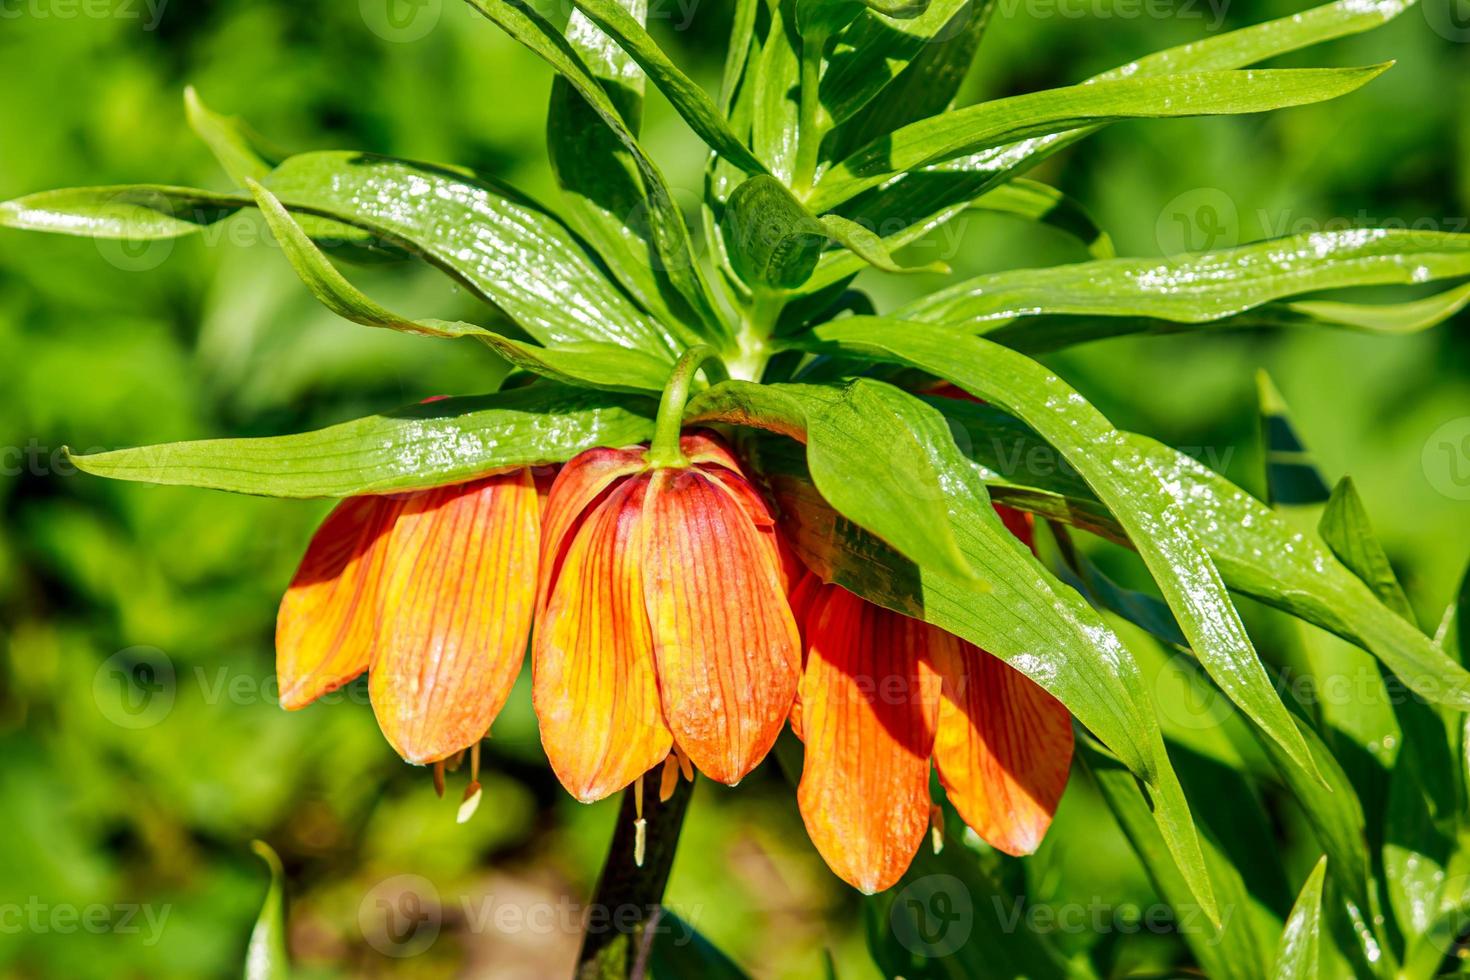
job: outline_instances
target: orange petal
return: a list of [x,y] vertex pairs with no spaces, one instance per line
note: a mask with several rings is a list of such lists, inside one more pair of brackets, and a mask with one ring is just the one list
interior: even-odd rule
[[378,641],[370,672],[370,696],[380,725],[389,742],[407,761],[423,764],[444,758],[482,739],[507,698],[523,659],[531,625],[539,544],[539,501],[530,471],[523,469],[467,483],[420,492],[409,497],[387,540],[387,566]]
[[598,448],[583,452],[565,464],[556,475],[547,492],[542,528],[542,551],[539,576],[540,588],[537,603],[538,615],[544,610],[552,581],[571,541],[572,534],[586,517],[594,501],[608,489],[619,476],[636,472],[645,466],[645,450],[636,447],[627,449]]
[[706,776],[734,785],[761,761],[776,739],[793,701],[800,670],[800,637],[787,601],[774,539],[751,522],[744,506],[698,467],[656,471],[645,502],[646,556],[644,563],[645,601],[651,625],[664,715],[677,744]]
[[1016,856],[1033,852],[1044,837],[1067,781],[1073,747],[1073,731],[1069,713],[1061,703],[1021,673],[995,657],[965,642],[955,645],[955,656],[937,661],[945,682],[934,752],[938,772],[952,804],[970,827],[997,849]]
[[743,476],[742,467],[725,441],[717,434],[712,431],[703,429],[694,429],[682,434],[680,440],[681,451],[694,464],[714,464]]
[[929,770],[939,696],[939,678],[927,661],[928,631],[919,623],[866,602],[840,588],[830,586],[813,602],[808,620],[808,654],[801,684],[802,726],[807,750],[797,799],[811,839],[834,873],[868,894],[891,886],[906,870],[930,825]]
[[276,633],[277,671],[281,705],[289,710],[300,709],[325,693],[350,681],[368,667],[376,622],[378,582],[383,566],[383,541],[401,502],[389,497],[355,497],[339,503],[316,532],[279,608]]
[[619,484],[574,533],[549,591],[545,609],[537,624],[533,652],[533,699],[545,749],[554,772],[572,795],[587,803],[619,790],[661,761],[673,744],[660,709],[650,627],[644,606],[641,567],[643,552],[641,511],[650,480],[642,475]]

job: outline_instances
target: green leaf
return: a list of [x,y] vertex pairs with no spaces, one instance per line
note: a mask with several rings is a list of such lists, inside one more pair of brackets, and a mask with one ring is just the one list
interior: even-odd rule
[[194,132],[209,148],[225,171],[238,186],[243,187],[248,179],[261,180],[280,160],[269,157],[261,146],[261,140],[240,119],[221,115],[208,108],[202,101],[193,86],[187,86],[184,95],[187,119]]
[[1004,888],[958,840],[950,840],[938,856],[924,844],[897,886],[863,900],[863,916],[869,951],[883,976],[920,980],[1055,980],[1092,976],[1091,971],[1065,963],[1045,934],[1026,925],[1027,902]]
[[778,179],[765,175],[757,175],[742,183],[729,198],[722,224],[727,251],[737,274],[750,286],[783,289],[797,287],[807,279],[815,268],[827,237],[822,226]]
[[[1254,980],[1262,974],[1268,958],[1252,921],[1257,911],[1240,872],[1229,854],[1207,833],[1204,854],[1216,895],[1230,915],[1221,926],[1197,922],[1197,908],[1155,824],[1147,802],[1132,774],[1085,739],[1078,740],[1078,755],[1139,858],[1153,884],[1181,922],[1180,935],[1210,980]],[[1236,808],[1255,801],[1236,799],[1233,804]],[[1224,813],[1204,817],[1208,825],[1210,816],[1219,821]],[[1234,813],[1228,819],[1240,819]]]
[[475,337],[519,367],[564,382],[617,390],[661,392],[673,363],[642,352],[607,344],[590,343],[544,348],[511,339],[474,324],[456,321],[408,319],[377,304],[350,284],[302,230],[276,198],[260,184],[246,179],[270,228],[291,265],[311,291],[325,306],[344,318],[363,325],[443,338]]
[[649,952],[649,974],[657,980],[678,980],[689,977],[698,977],[702,980],[746,980],[747,976],[730,958],[690,924],[666,906],[658,912],[657,928]]
[[950,107],[970,67],[995,5],[995,0],[972,0],[958,5],[938,4],[940,11],[951,14],[907,63],[900,61],[898,74],[857,112],[834,132],[823,152],[830,158],[841,158],[856,148],[916,120],[940,114]]
[[1188,642],[1166,603],[1152,595],[1123,587],[1108,576],[1074,546],[1064,528],[1056,527],[1053,535],[1060,561],[1052,566],[1061,578],[1088,598],[1096,607],[1113,612],[1144,630],[1163,643],[1179,649],[1187,649]]
[[[553,80],[548,114],[547,139],[550,162],[573,221],[617,279],[641,306],[666,323],[696,322],[693,312],[664,271],[646,217],[651,207],[638,165],[624,144],[566,79],[558,75]],[[565,33],[568,41],[583,58],[634,134],[639,130],[643,104],[644,74],[620,48],[579,11],[573,11]],[[631,15],[643,18],[647,0],[623,0],[630,4]]]
[[[1371,652],[1424,700],[1464,710],[1470,707],[1470,674],[1431,640],[1384,604],[1319,541],[1294,529],[1280,515],[1195,459],[1139,434],[1123,432],[1120,438],[1173,497],[1173,512],[1190,526],[1216,563],[1228,586],[1323,628]],[[1127,536],[1072,467],[1031,429],[993,407],[942,399],[944,414],[967,431],[966,450],[982,466],[985,479],[998,500],[1129,544]]]
[[84,187],[44,191],[0,203],[0,227],[65,234],[82,237],[136,241],[175,238],[193,234],[228,217],[250,201],[247,195],[216,193],[198,189],[160,185],[127,185],[103,187]]
[[[933,455],[928,471],[943,474],[943,499],[949,509],[948,524],[975,578],[954,576],[938,566],[913,563],[835,513],[823,494],[855,492],[845,487],[817,487],[808,482],[804,463],[779,456],[780,443],[759,453],[760,466],[774,486],[788,542],[812,571],[875,603],[930,623],[967,639],[999,657],[1052,693],[1149,785],[1159,826],[1198,901],[1214,916],[1217,911],[1203,868],[1197,836],[1181,789],[1165,751],[1151,697],[1132,656],[1086,601],[1062,584],[1003,527],[952,439],[942,438],[943,424],[912,402],[889,404],[922,440],[920,448]],[[833,427],[820,418],[835,401],[833,389],[808,385],[760,385],[729,381],[711,388],[691,400],[685,422],[715,421],[760,427],[808,442],[807,454],[850,457],[841,466],[881,466],[893,448],[884,442],[891,434]],[[910,456],[906,450],[888,480],[911,481]]]
[[793,181],[800,134],[800,113],[799,96],[802,45],[794,20],[794,0],[779,0],[768,5],[770,25],[761,48],[754,77],[751,125],[751,140],[755,153],[781,183],[789,185]]
[[1135,448],[1083,397],[1035,361],[995,344],[945,329],[920,329],[900,321],[853,317],[817,328],[814,337],[844,352],[907,364],[942,378],[1020,418],[1051,443],[1088,484],[1117,519],[1149,569],[1201,663],[1234,703],[1310,772],[1308,751],[1255,651],[1215,565],[1196,532],[1180,519],[1164,480],[1150,470]]
[[1285,402],[1265,371],[1257,371],[1258,400],[1260,408],[1267,495],[1267,501],[1275,505],[1300,506],[1320,503],[1328,498],[1329,491],[1318,470],[1314,460],[1297,434],[1289,416]]
[[[714,308],[707,284],[696,262],[685,221],[659,168],[645,152],[613,102],[574,47],[525,0],[467,0],[472,7],[520,43],[549,63],[580,95],[625,146],[639,170],[649,204],[648,215],[650,236],[655,244],[662,267],[708,333],[718,334],[725,330]],[[545,301],[553,305],[558,301],[548,296]]]
[[[1155,318],[1180,323],[1202,323],[1232,316],[1270,302],[1311,292],[1355,286],[1409,284],[1470,275],[1470,234],[1383,229],[1356,229],[1291,236],[1218,251],[1186,254],[1167,259],[1122,258],[990,274],[939,291],[897,311],[896,316],[928,322],[939,322],[984,332],[989,324],[1045,315]],[[1344,312],[1341,304],[1298,304],[1300,314]],[[1437,298],[1411,311],[1418,316],[1452,305],[1447,298]],[[1466,298],[1456,294],[1452,301],[1456,311]],[[1371,320],[1359,316],[1358,327],[1366,327]]]
[[286,980],[290,973],[286,946],[285,917],[284,870],[279,858],[271,847],[262,840],[252,841],[252,849],[266,864],[270,873],[270,883],[247,947],[244,975],[245,980]]
[[938,260],[923,265],[909,266],[899,264],[891,255],[883,240],[874,232],[858,223],[834,214],[828,214],[820,219],[821,226],[827,235],[870,265],[883,271],[898,273],[933,272],[945,274],[950,271],[946,264]]
[[[322,152],[292,156],[262,182],[294,213],[342,221],[366,232],[362,239],[404,248],[447,272],[478,296],[506,313],[524,330],[542,343],[605,342],[663,355],[682,349],[662,326],[641,312],[605,277],[568,229],[538,205],[496,182],[461,169],[348,152]],[[247,194],[219,194],[188,188],[141,185],[48,191],[0,204],[0,225],[92,237],[140,240],[196,234],[255,201]]]
[[1430,929],[1439,912],[1441,895],[1446,881],[1446,869],[1453,851],[1453,842],[1435,826],[1426,793],[1426,781],[1450,777],[1450,773],[1418,772],[1417,757],[1401,756],[1390,777],[1389,796],[1383,831],[1383,875],[1394,920],[1409,947]]
[[1015,178],[973,199],[970,208],[1015,215],[1056,228],[1069,234],[1081,241],[1096,259],[1114,258],[1114,246],[1110,237],[1079,202],[1050,185],[1024,178]]
[[937,34],[954,24],[957,18],[970,15],[972,0],[933,0],[919,17],[896,20],[882,16],[879,11],[862,12],[837,38],[819,86],[819,99],[834,123],[841,123],[852,117],[897,79],[906,67],[927,50]]
[[[1413,0],[1337,1],[1304,12],[1208,38],[1156,53],[1097,75],[1092,81],[1240,68],[1305,47],[1379,27],[1413,5]],[[854,200],[843,214],[864,219],[876,227],[891,228],[940,220],[954,208],[999,185],[1064,148],[1096,132],[1101,126],[1092,126],[1013,143],[909,173]]]
[[1365,583],[1383,603],[1409,622],[1414,622],[1413,610],[1381,545],[1374,534],[1366,511],[1350,477],[1344,477],[1333,489],[1319,525],[1319,533],[1337,558]]
[[736,166],[752,174],[765,173],[765,168],[727,125],[718,107],[700,87],[680,71],[656,44],[641,22],[614,0],[574,0],[577,8],[620,45],[627,54],[638,64],[689,126],[709,147]]
[[562,462],[589,448],[631,446],[651,438],[653,405],[647,400],[586,389],[540,384],[483,396],[450,398],[368,417],[302,434],[259,438],[199,440],[68,457],[82,471],[115,479],[208,488],[275,497],[337,497],[395,492],[463,482],[486,474],[518,467]]
[[1322,919],[1322,892],[1328,858],[1324,855],[1316,864],[1304,884],[1293,907],[1282,934],[1273,975],[1278,980],[1317,980]]
[[1297,69],[1180,73],[1164,79],[1134,77],[1105,80],[995,100],[916,122],[867,144],[833,166],[821,179],[808,202],[815,211],[826,211],[897,174],[1030,137],[1039,137],[1124,119],[1253,113],[1329,100],[1350,93],[1388,69],[1389,64],[1347,69]]

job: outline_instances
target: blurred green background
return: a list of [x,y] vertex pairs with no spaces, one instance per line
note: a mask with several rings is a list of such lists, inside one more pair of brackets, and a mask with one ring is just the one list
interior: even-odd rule
[[[440,801],[426,772],[403,765],[379,737],[360,684],[332,703],[287,715],[274,704],[272,634],[276,603],[325,505],[103,482],[72,473],[59,450],[301,430],[440,394],[487,390],[503,370],[487,352],[352,326],[315,305],[254,217],[215,233],[139,249],[0,230],[0,514],[0,977],[199,977],[237,974],[267,879],[248,842],[269,840],[288,867],[292,953],[302,976],[538,976],[565,974],[578,946],[575,905],[591,892],[617,802],[581,807],[563,794],[543,762],[526,691],[517,692],[486,745],[485,803],[465,827],[453,821],[462,774]],[[0,200],[58,186],[136,182],[228,186],[182,117],[185,84],[289,150],[351,148],[484,168],[544,200],[556,199],[543,151],[549,70],[453,0],[212,0],[0,0]],[[1119,124],[1045,164],[1039,174],[1085,201],[1125,254],[1152,255],[1320,228],[1337,219],[1470,232],[1470,31],[1456,30],[1445,0],[1381,29],[1285,60],[1292,65],[1399,62],[1387,76],[1347,100],[1260,117]],[[1423,622],[1436,623],[1465,563],[1470,507],[1446,460],[1424,450],[1436,428],[1470,414],[1470,340],[1464,321],[1401,339],[1328,332],[1131,339],[1084,347],[1051,360],[1120,424],[1184,447],[1205,447],[1236,481],[1260,489],[1254,371],[1269,369],[1329,478],[1353,474]],[[790,787],[770,763],[735,791],[700,783],[670,889],[669,903],[757,977],[812,976],[830,949],[842,978],[877,975],[864,953],[859,898],[829,874],[806,840]],[[1106,0],[1070,6],[1002,1],[965,92],[970,100],[1065,84],[1162,47],[1303,9],[1284,0],[1189,0],[1148,8]],[[1075,778],[1044,850],[1024,867],[1032,902],[1154,903],[1146,878],[1085,779]],[[971,216],[957,233],[920,245],[965,273],[1086,258],[1069,239],[1009,218]],[[658,30],[684,65],[712,88],[724,50],[727,4],[665,1]],[[475,318],[475,306],[431,270],[380,266],[353,276],[392,307],[421,315]],[[379,901],[395,901],[406,886],[437,900],[438,936],[412,957],[374,931]],[[701,147],[653,95],[646,138],[689,203],[700,188]],[[1114,969],[1167,968],[1181,947],[1168,936],[1128,943]],[[862,281],[884,304],[939,280]],[[1086,930],[1060,938],[1074,949],[1119,939]],[[535,921],[493,918],[500,908],[552,910]],[[1285,856],[1294,884],[1315,854]]]

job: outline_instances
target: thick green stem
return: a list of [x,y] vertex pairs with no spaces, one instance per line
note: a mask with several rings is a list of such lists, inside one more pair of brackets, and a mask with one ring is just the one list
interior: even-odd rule
[[683,414],[695,372],[706,362],[717,359],[717,351],[706,345],[698,345],[686,351],[675,365],[666,384],[656,418],[654,432],[648,456],[650,465],[661,468],[681,468],[690,465],[680,448]]
[[668,802],[659,802],[657,789],[649,785],[643,804],[644,829],[641,865],[635,860],[639,850],[637,793],[643,790],[642,781],[625,791],[613,839],[593,897],[575,975],[578,980],[642,980],[647,974],[649,957],[662,913],[662,899],[675,855],[679,835],[694,785],[680,778]]
[[826,31],[814,28],[803,38],[800,69],[799,96],[800,103],[797,157],[794,164],[793,189],[798,197],[804,199],[813,187],[821,140],[828,121],[819,97],[819,90],[823,50],[827,37]]

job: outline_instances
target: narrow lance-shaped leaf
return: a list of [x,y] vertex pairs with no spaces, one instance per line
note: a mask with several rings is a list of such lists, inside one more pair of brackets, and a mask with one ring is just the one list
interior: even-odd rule
[[1282,933],[1273,975],[1276,980],[1316,980],[1319,973],[1319,952],[1322,923],[1322,892],[1328,858],[1324,855],[1316,864],[1303,885]]
[[281,160],[269,158],[261,147],[259,138],[237,118],[220,115],[207,107],[192,86],[187,86],[184,95],[187,119],[192,129],[206,144],[236,185],[243,187],[247,179],[261,180]]
[[1345,477],[1333,488],[1319,525],[1319,532],[1327,545],[1340,560],[1372,589],[1382,602],[1411,623],[1414,619],[1413,610],[1386,554],[1373,531],[1365,508],[1350,477]]
[[708,286],[697,264],[683,216],[661,171],[645,152],[608,95],[568,40],[524,0],[467,0],[472,7],[547,62],[573,86],[624,145],[638,167],[649,202],[650,232],[665,272],[698,317],[706,334],[720,334],[724,329],[712,303]]
[[937,260],[923,265],[903,265],[893,258],[884,242],[877,234],[858,223],[835,214],[828,214],[820,219],[821,226],[827,235],[868,264],[883,271],[898,273],[930,272],[944,274],[951,270],[944,262]]
[[935,36],[971,7],[970,0],[933,0],[919,17],[896,20],[882,16],[881,12],[861,13],[836,39],[830,61],[820,83],[819,98],[833,121],[840,124],[855,115],[898,77],[905,68],[935,42]]
[[[1230,588],[1285,610],[1368,650],[1424,700],[1465,710],[1470,707],[1470,673],[1410,623],[1381,603],[1360,579],[1339,562],[1321,542],[1289,526],[1279,514],[1197,460],[1140,434],[1121,432],[1121,439],[1168,492],[1177,514],[1205,544]],[[981,463],[992,491],[1009,504],[1078,526],[1125,544],[1132,543],[1074,469],[1058,460],[1057,452],[1028,427],[996,409],[945,398],[941,410],[968,433],[967,450]]]
[[[1218,320],[1273,301],[1317,291],[1355,286],[1413,284],[1470,275],[1470,234],[1382,229],[1353,230],[1304,234],[1217,251],[1187,254],[1167,259],[1121,258],[985,275],[934,293],[897,311],[894,316],[927,322],[940,322],[982,332],[991,321],[1009,322],[1019,317],[1070,316],[1148,317],[1190,324]],[[1024,324],[1012,329],[1013,334],[1024,331]]]
[[255,438],[198,440],[68,457],[79,470],[99,476],[140,482],[208,488],[275,497],[336,497],[387,493],[453,484],[512,468],[562,462],[585,450],[601,446],[620,447],[647,441],[651,436],[653,403],[641,398],[545,383],[482,396],[449,398],[368,417],[301,434]]
[[[1376,28],[1413,5],[1413,0],[1339,0],[1302,12],[1158,52],[1095,76],[1092,81],[1241,68],[1291,51]],[[910,172],[860,196],[842,210],[848,217],[860,217],[878,227],[891,228],[896,219],[905,225],[929,223],[992,188],[1101,128],[1095,125],[1060,133],[1027,139]]]
[[[680,346],[662,326],[643,313],[606,279],[573,235],[556,218],[512,190],[466,170],[350,152],[324,152],[293,155],[262,181],[292,212],[351,224],[363,234],[351,243],[381,243],[405,249],[434,264],[512,318],[522,329],[544,343],[602,341],[658,354],[670,354]],[[0,204],[0,226],[134,241],[197,234],[255,201],[247,192],[221,194],[189,188],[139,185],[47,191]]]
[[[614,274],[640,305],[668,324],[695,319],[686,302],[664,272],[646,219],[650,206],[639,167],[619,137],[603,121],[569,81],[558,75],[553,79],[547,121],[548,155],[572,220]],[[606,91],[634,136],[638,133],[643,109],[644,73],[619,47],[579,11],[572,11],[565,36]],[[646,17],[646,0],[624,0],[632,17]]]
[[[934,459],[932,467],[945,474],[942,497],[950,510],[948,523],[976,578],[953,576],[937,565],[916,565],[838,516],[806,478],[806,465],[787,466],[774,450],[759,452],[760,466],[774,484],[789,541],[809,568],[869,600],[960,635],[1002,658],[1052,693],[1149,785],[1160,829],[1198,901],[1214,916],[1215,908],[1190,813],[1163,745],[1153,704],[1132,656],[1087,603],[1060,583],[1003,528],[941,419],[915,408],[921,402],[887,401],[888,407]],[[887,428],[866,429],[827,425],[819,419],[838,398],[832,388],[804,385],[760,385],[728,381],[693,398],[685,421],[714,421],[757,426],[808,442],[808,458],[846,460],[829,478],[851,475],[854,467],[879,468],[870,478],[909,487],[915,493],[935,494],[907,476],[907,455],[888,468]],[[862,491],[838,486],[837,498],[854,511],[849,516],[895,538],[913,531],[894,531],[890,521],[851,496]]]
[[1388,64],[1350,69],[1295,69],[1185,73],[1159,78],[1119,78],[1026,94],[980,104],[910,124],[861,148],[832,167],[822,178],[808,202],[814,210],[829,210],[868,188],[880,184],[896,174],[1018,140],[1124,119],[1252,113],[1328,100],[1352,92],[1388,69]]
[[276,198],[261,185],[247,178],[247,183],[287,259],[309,289],[325,306],[344,318],[363,325],[444,338],[472,337],[485,343],[516,366],[563,382],[617,390],[661,392],[672,363],[643,352],[607,344],[585,344],[544,348],[511,339],[474,324],[457,321],[411,319],[389,311],[352,286],[300,228]]
[[817,328],[815,338],[851,353],[906,363],[947,380],[1021,418],[1047,439],[1089,484],[1122,525],[1159,586],[1201,663],[1232,700],[1309,772],[1313,767],[1307,750],[1258,657],[1211,558],[1162,485],[1107,420],[1070,387],[1033,360],[983,340],[940,329],[916,329],[912,324],[876,318],[851,318]]
[[576,7],[619,44],[628,55],[640,66],[691,128],[714,151],[738,167],[752,174],[765,173],[765,168],[727,125],[720,110],[704,91],[673,64],[640,22],[614,0],[574,0]]

